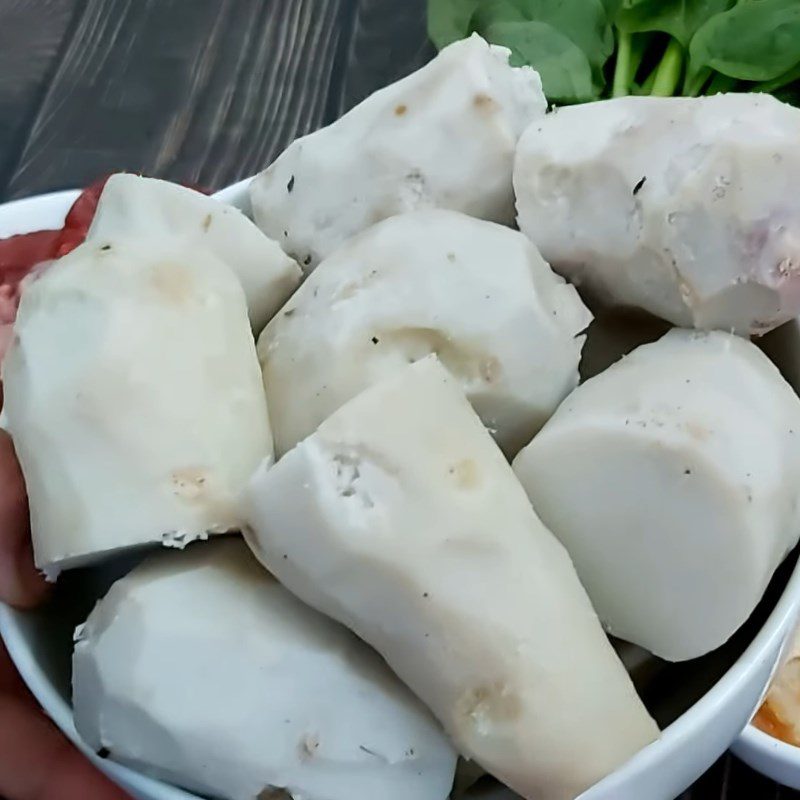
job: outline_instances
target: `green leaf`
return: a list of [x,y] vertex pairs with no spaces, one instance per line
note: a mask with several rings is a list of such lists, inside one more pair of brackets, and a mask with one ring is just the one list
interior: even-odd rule
[[622,0],[601,0],[606,12],[607,20],[611,23],[613,23],[622,4]]
[[698,29],[713,16],[730,8],[736,0],[624,0],[616,18],[616,23],[620,30],[629,33],[652,32],[656,31],[667,33],[676,39],[686,48]]
[[551,101],[563,103],[582,102],[597,98],[598,94],[593,83],[591,66],[585,53],[570,39],[551,25],[537,21],[520,22],[498,22],[486,27],[485,35],[490,41],[507,47],[512,51],[511,63],[517,65],[528,64],[534,67],[540,74],[545,95]]
[[800,63],[800,2],[796,0],[750,0],[712,18],[699,29],[690,46],[690,75],[696,74],[705,67],[736,79],[754,81],[771,81],[788,72]]
[[428,0],[427,11],[427,21],[428,35],[439,50],[455,41],[465,38],[471,34],[471,21],[482,0]]
[[519,7],[529,20],[546,23],[567,37],[582,50],[593,67],[601,70],[612,53],[614,48],[613,32],[607,18],[606,8],[601,0],[517,0]]
[[800,61],[796,66],[787,72],[782,74],[771,80],[759,83],[751,87],[750,91],[759,92],[773,93],[800,81]]
[[482,0],[473,18],[472,24],[474,30],[482,34],[491,25],[503,22],[523,22],[529,19],[522,10],[520,0]]
[[592,70],[595,88],[592,96],[599,94],[605,83],[603,69],[614,48],[614,36],[603,0],[482,0],[473,20],[474,30],[491,39],[487,32],[493,26],[503,23],[520,23],[524,21],[544,23],[568,39],[582,51]]

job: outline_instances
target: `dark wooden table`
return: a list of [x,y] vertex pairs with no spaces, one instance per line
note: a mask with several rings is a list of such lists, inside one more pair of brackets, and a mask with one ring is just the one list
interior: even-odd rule
[[[297,136],[326,124],[373,90],[413,70],[433,54],[424,32],[424,0],[0,0],[0,201],[56,189],[86,185],[97,176],[123,168],[215,189],[260,170]],[[800,796],[761,778],[730,756],[715,764],[681,800],[800,800]]]

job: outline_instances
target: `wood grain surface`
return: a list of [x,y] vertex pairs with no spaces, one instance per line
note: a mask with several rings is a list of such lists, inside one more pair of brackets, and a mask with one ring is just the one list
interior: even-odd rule
[[[424,0],[0,0],[0,199],[9,199],[61,188],[85,185],[99,175],[124,168],[216,189],[263,168],[294,138],[334,119],[372,91],[404,75],[425,62],[434,53],[425,36]],[[800,800],[800,794],[782,789],[728,756],[716,763],[681,800]]]

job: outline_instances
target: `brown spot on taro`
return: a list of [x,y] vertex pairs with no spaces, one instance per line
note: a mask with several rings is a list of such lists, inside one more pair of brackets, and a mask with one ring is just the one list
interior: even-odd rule
[[357,294],[378,275],[378,270],[371,270],[370,272],[354,280],[347,282],[340,287],[333,298],[336,301],[346,300],[353,297]]
[[362,281],[350,281],[342,286],[336,294],[334,299],[338,301],[350,299],[358,293],[362,287]]
[[449,474],[453,477],[457,487],[463,489],[471,489],[478,485],[480,476],[480,472],[475,461],[471,459],[464,459],[449,468]]
[[501,724],[513,721],[521,715],[521,704],[518,696],[510,692],[506,685],[499,682],[486,685],[481,685],[463,692],[456,703],[456,712],[458,724],[475,728],[479,730],[485,729],[494,724]]
[[405,104],[400,104],[395,108],[394,112],[397,117],[402,116],[406,114],[408,109]]
[[489,95],[485,93],[479,93],[474,96],[473,102],[474,106],[480,110],[491,110],[496,104],[494,99]]
[[502,372],[502,368],[500,363],[496,357],[490,357],[483,360],[479,366],[479,371],[482,379],[487,383],[493,383],[498,380]]
[[150,283],[162,300],[179,306],[192,298],[194,286],[194,280],[190,270],[182,264],[174,262],[162,262],[154,265],[151,270]]
[[207,474],[203,469],[197,468],[184,468],[173,472],[171,476],[171,481],[173,489],[173,493],[180,498],[191,502],[201,499],[204,493],[207,483]]
[[213,221],[213,217],[211,213],[207,214],[202,223],[202,228],[204,232],[208,232]]
[[[690,308],[694,307],[697,301],[697,296],[695,291],[691,284],[681,277],[678,284],[679,294],[683,303]],[[673,267],[678,274],[680,275],[674,263],[673,262]]]
[[320,745],[319,738],[315,735],[307,734],[302,737],[298,745],[299,754],[301,761],[308,761],[314,758]]
[[687,422],[684,427],[689,436],[698,441],[705,441],[709,439],[712,432],[707,428],[696,423],[691,422]]

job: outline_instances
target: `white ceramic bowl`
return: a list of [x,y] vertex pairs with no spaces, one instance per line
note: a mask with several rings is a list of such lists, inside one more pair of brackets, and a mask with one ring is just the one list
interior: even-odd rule
[[[746,625],[723,648],[704,658],[676,666],[654,661],[647,663],[638,678],[640,693],[664,729],[661,739],[639,753],[632,760],[584,794],[581,800],[671,800],[686,788],[731,744],[758,706],[800,608],[800,569],[795,569],[796,553],[778,570],[765,597]],[[84,620],[95,601],[103,595],[112,581],[132,565],[129,560],[64,574],[57,587],[55,599],[44,609],[25,614],[0,606],[0,632],[17,667],[39,702],[60,728],[100,768],[139,800],[194,800],[196,796],[98,757],[84,746],[75,732],[70,705],[70,660],[73,626]],[[76,192],[62,192],[0,205],[0,236],[51,226],[59,226]],[[246,180],[218,193],[218,197],[247,210]],[[789,363],[800,363],[800,333],[780,339]],[[479,795],[486,800],[512,797],[503,789]]]
[[800,790],[800,748],[781,741],[748,724],[731,748],[735,755],[755,770],[780,783],[793,789]]
[[[757,771],[789,788],[800,790],[800,748],[786,743],[773,737],[749,724],[744,729],[731,748],[736,756]],[[788,362],[793,367],[784,369],[787,378],[796,386],[800,383],[800,361],[791,361],[796,341],[800,340],[800,320],[795,320],[769,336],[765,348],[775,360]],[[794,635],[799,635],[800,631],[796,631]]]

